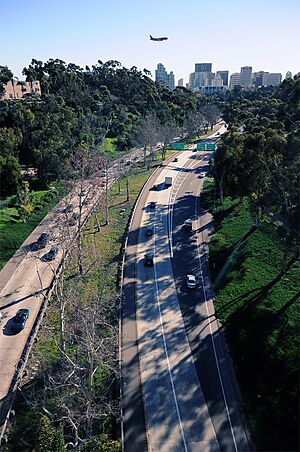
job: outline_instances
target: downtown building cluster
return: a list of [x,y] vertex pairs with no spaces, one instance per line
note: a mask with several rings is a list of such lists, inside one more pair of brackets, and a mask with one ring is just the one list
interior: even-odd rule
[[[212,63],[196,63],[194,72],[189,75],[189,81],[185,86],[188,89],[194,92],[200,92],[208,94],[212,94],[222,92],[235,86],[240,86],[245,89],[249,89],[254,88],[270,86],[278,86],[282,80],[282,73],[273,73],[262,71],[256,72],[252,72],[252,66],[242,66],[240,72],[232,73],[229,78],[229,70],[219,70],[215,72],[212,72]],[[173,72],[168,73],[162,63],[159,63],[155,72],[155,81],[162,83],[172,91],[175,87],[175,77]],[[183,79],[178,79],[178,86],[184,86],[183,82]],[[288,71],[285,78],[291,78],[292,74]]]

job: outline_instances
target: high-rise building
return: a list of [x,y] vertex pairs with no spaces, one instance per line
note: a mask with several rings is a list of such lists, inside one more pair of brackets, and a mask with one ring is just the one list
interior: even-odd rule
[[241,80],[240,73],[232,73],[230,77],[230,86],[231,90],[234,86],[241,86]]
[[267,86],[267,80],[268,72],[260,71],[256,73],[253,73],[252,76],[252,85],[257,88],[263,86]]
[[282,74],[280,73],[268,73],[266,77],[266,85],[264,86],[276,86],[280,85],[280,84],[282,80]]
[[240,78],[240,83],[242,87],[248,89],[251,85],[251,81],[252,67],[248,66],[244,66],[246,67],[241,67]]
[[199,91],[199,87],[209,86],[211,85],[211,81],[215,78],[215,74],[211,72],[195,72],[190,74],[189,79],[189,89],[193,91]]
[[196,63],[195,66],[195,72],[211,72],[212,70],[212,63]]
[[171,90],[173,90],[175,86],[175,79],[174,74],[172,71],[168,74],[163,64],[159,63],[156,70],[155,71],[155,81],[159,82],[165,85]]
[[184,83],[183,78],[182,78],[178,80],[178,85],[176,86],[183,87],[184,85],[183,81]]
[[228,86],[229,71],[221,70],[223,71],[217,71],[216,75],[218,76],[219,75],[223,81],[223,85],[226,86]]
[[286,79],[292,78],[292,73],[289,71],[287,71],[285,78]]

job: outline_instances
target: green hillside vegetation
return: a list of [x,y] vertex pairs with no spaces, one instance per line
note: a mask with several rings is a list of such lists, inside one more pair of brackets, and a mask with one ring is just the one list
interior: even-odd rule
[[215,222],[215,231],[210,240],[210,268],[215,290],[215,305],[217,314],[224,326],[235,368],[245,410],[255,444],[259,451],[298,451],[299,379],[299,309],[300,291],[299,232],[300,93],[300,77],[288,80],[275,90],[268,90],[264,92],[246,92],[236,89],[219,99],[229,130],[222,138],[211,166],[211,174],[215,177],[206,182],[202,200],[213,213]]
[[[299,335],[300,263],[294,246],[281,230],[271,223],[265,223],[256,229],[246,238],[218,289],[215,300],[216,311],[225,329],[241,392],[246,414],[257,450],[265,451],[295,451],[298,439],[298,395]],[[225,198],[224,206],[218,206],[214,212],[216,227],[209,246],[211,273],[214,281],[242,235],[246,233],[253,223],[247,200],[235,203]]]

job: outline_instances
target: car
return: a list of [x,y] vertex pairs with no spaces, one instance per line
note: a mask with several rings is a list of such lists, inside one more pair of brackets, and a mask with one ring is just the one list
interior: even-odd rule
[[44,261],[50,261],[54,260],[58,252],[58,247],[54,246],[48,252],[42,256],[41,260]]
[[147,266],[153,266],[153,261],[154,257],[153,253],[149,252],[150,253],[146,253],[144,257],[144,265]]
[[149,208],[154,209],[156,208],[156,202],[155,201],[151,201],[150,203],[149,201]]
[[196,288],[196,279],[194,275],[189,274],[187,275],[186,276],[186,280],[187,286],[189,289],[193,289]]
[[75,226],[77,224],[78,218],[79,217],[78,213],[74,212],[72,216],[69,218],[68,223],[69,226]]
[[145,232],[146,235],[148,236],[152,236],[154,232],[154,228],[151,226],[147,226]]
[[73,210],[73,206],[72,204],[68,204],[67,206],[62,209],[62,213],[68,213],[72,211]]
[[198,177],[201,178],[207,177],[206,176],[206,172],[200,172]]
[[185,219],[184,225],[185,229],[189,231],[192,231],[193,229],[193,223],[192,219],[187,219],[186,221]]
[[32,251],[36,251],[43,248],[48,244],[50,237],[49,233],[45,232],[43,232],[35,243],[31,244],[30,248]]
[[14,318],[13,318],[11,327],[12,331],[17,332],[15,333],[19,332],[24,329],[26,322],[29,316],[29,310],[27,309],[19,309],[17,313]]

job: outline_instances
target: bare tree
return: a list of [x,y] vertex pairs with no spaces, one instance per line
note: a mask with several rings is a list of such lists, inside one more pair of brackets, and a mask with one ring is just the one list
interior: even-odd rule
[[198,136],[201,129],[202,131],[205,125],[204,121],[204,117],[202,113],[197,111],[195,112],[190,112],[187,117],[184,124],[184,128],[186,133],[188,137]]
[[204,116],[206,121],[209,125],[212,131],[214,125],[217,123],[221,116],[221,111],[215,104],[209,103],[207,104],[201,108],[201,111]]
[[[66,178],[69,188],[70,209],[67,213],[67,226],[70,237],[74,237],[74,230],[77,242],[78,274],[82,276],[83,272],[82,239],[82,229],[92,204],[95,202],[94,198],[101,195],[101,169],[107,165],[106,160],[101,156],[86,146],[77,147],[67,162]],[[107,192],[107,183],[105,190]],[[105,199],[107,200],[107,194]]]
[[150,158],[154,160],[154,147],[158,141],[158,134],[159,126],[158,121],[155,114],[149,114],[146,118],[142,120],[138,128],[137,133],[137,139],[136,137],[137,144],[143,146],[144,160],[144,165],[146,165],[147,147],[150,146]]
[[166,152],[167,146],[169,146],[170,145],[177,134],[178,133],[178,129],[176,127],[172,122],[169,122],[160,127],[158,134],[159,132],[159,138],[162,143],[161,152],[161,156],[162,160],[165,160],[166,156]]

